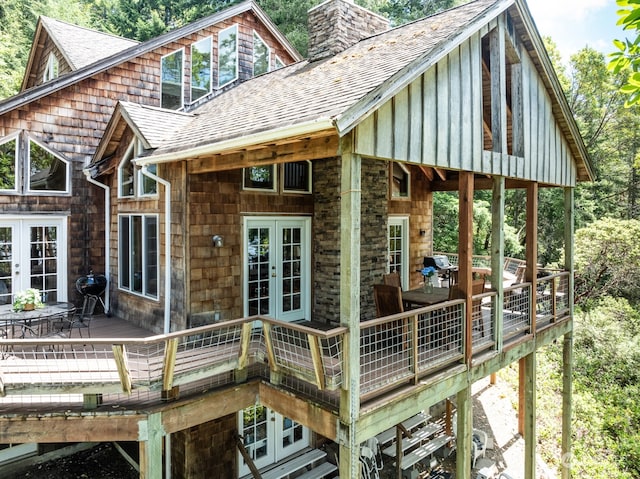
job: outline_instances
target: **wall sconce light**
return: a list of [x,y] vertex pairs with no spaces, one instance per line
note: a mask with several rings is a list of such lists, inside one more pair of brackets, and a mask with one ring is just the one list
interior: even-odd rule
[[419,229],[419,232],[420,236],[424,236],[426,235],[426,231],[421,229],[420,231]]
[[212,238],[212,242],[214,247],[223,247],[224,244],[223,239],[220,235],[214,235]]

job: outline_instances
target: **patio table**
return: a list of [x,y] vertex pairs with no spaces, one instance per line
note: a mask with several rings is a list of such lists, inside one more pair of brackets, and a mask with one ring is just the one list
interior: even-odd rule
[[18,337],[24,337],[27,328],[39,335],[48,333],[49,324],[52,319],[64,317],[75,312],[75,304],[68,302],[52,302],[45,303],[44,307],[28,311],[14,311],[11,304],[0,306],[0,335],[7,337],[16,337],[15,332],[18,327],[20,332]]

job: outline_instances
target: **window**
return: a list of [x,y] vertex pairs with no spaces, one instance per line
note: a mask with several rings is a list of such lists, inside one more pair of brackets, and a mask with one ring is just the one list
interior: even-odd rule
[[271,191],[275,191],[276,185],[276,170],[274,165],[270,165],[268,166],[263,166],[247,168],[244,169],[244,174],[243,189],[255,189]]
[[16,179],[17,163],[17,139],[15,136],[14,138],[1,140],[0,147],[0,190],[7,191],[16,191],[17,189]]
[[182,108],[183,104],[183,49],[181,49],[161,58],[161,107],[174,110]]
[[283,190],[293,192],[304,192],[306,193],[311,192],[311,169],[309,161],[300,161],[302,162],[287,163],[283,165]]
[[391,196],[396,199],[401,198],[410,198],[410,174],[406,167],[400,163],[393,162],[391,165]]
[[253,37],[254,40],[253,45],[254,49],[253,54],[253,75],[256,76],[266,73],[270,70],[270,48],[254,30]]
[[158,298],[159,249],[158,220],[157,215],[119,215],[119,284],[121,289],[152,298]]
[[191,100],[192,102],[210,93],[211,89],[211,71],[212,63],[211,59],[212,43],[212,38],[208,37],[195,43],[191,47]]
[[29,139],[29,164],[28,168],[29,176],[28,191],[38,191],[69,192],[69,162],[60,158],[43,146]]
[[59,73],[59,63],[57,58],[52,51],[48,58],[46,67],[43,76],[43,82],[49,81],[58,77]]
[[237,79],[238,66],[237,63],[238,59],[237,50],[238,52],[237,35],[238,27],[235,25],[221,31],[219,35],[218,81],[218,86],[221,87]]
[[275,69],[279,69],[284,67],[285,65],[283,61],[276,55],[275,58]]
[[[157,185],[156,181],[143,174],[140,170],[135,168],[132,160],[140,154],[143,148],[140,141],[134,140],[127,149],[119,166],[118,171],[118,196],[121,198],[127,198],[149,196],[154,196],[157,192]],[[149,172],[156,174],[157,170],[157,165],[150,165],[148,168]]]
[[388,272],[397,272],[401,280],[401,284],[408,288],[409,285],[409,274],[408,267],[409,263],[408,258],[408,224],[409,222],[408,217],[390,217],[388,228]]

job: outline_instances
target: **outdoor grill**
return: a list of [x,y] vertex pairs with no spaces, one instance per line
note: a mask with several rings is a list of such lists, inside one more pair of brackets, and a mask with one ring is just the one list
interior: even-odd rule
[[436,269],[438,275],[444,280],[450,281],[451,271],[456,271],[457,267],[451,264],[448,259],[447,255],[436,255],[432,256],[425,256],[423,259],[423,263],[424,267],[430,266]]
[[83,296],[88,296],[90,295],[97,296],[104,310],[105,314],[109,315],[104,302],[100,296],[104,292],[107,287],[108,283],[106,276],[102,275],[96,275],[92,272],[87,275],[77,278],[76,283],[76,290]]

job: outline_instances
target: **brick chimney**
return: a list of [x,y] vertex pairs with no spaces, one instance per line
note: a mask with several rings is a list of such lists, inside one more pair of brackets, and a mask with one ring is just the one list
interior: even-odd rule
[[357,5],[351,0],[327,0],[308,11],[309,48],[308,52],[309,60],[313,61],[337,54],[363,39],[388,30],[390,26],[388,19]]

